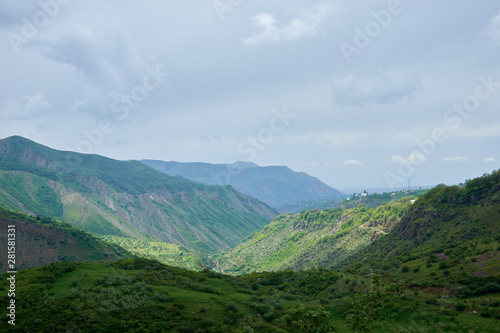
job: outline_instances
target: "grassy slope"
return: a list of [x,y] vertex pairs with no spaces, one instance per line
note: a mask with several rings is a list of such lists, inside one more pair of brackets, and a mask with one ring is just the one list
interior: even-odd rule
[[239,246],[216,257],[217,268],[224,272],[241,274],[253,271],[273,271],[291,268],[295,270],[316,267],[332,267],[368,245],[375,239],[388,233],[398,222],[411,205],[411,197],[406,197],[385,205],[374,208],[363,207],[344,210],[340,209],[333,209],[305,211],[299,214],[283,214],[278,217],[261,231],[255,232],[244,242]]
[[227,186],[207,186],[176,178],[167,176],[138,162],[121,162],[94,155],[87,155],[53,150],[19,137],[13,137],[0,142],[0,202],[9,208],[22,210],[28,213],[44,215],[65,220],[86,231],[101,235],[132,236],[145,239],[149,236],[172,243],[208,253],[234,246],[253,231],[260,228],[276,215],[276,211],[256,200],[244,195]]
[[162,263],[172,266],[185,268],[193,270],[200,270],[211,265],[209,259],[204,254],[195,252],[183,246],[179,246],[174,244],[163,242],[153,239],[142,240],[130,237],[102,236],[103,239],[107,241],[118,245],[126,249],[139,257],[157,260]]
[[[10,331],[29,332],[65,332],[69,331],[119,332],[290,332],[283,321],[283,317],[292,306],[301,305],[311,308],[323,307],[329,312],[328,321],[339,332],[353,332],[345,318],[356,309],[352,304],[363,292],[369,289],[369,280],[365,277],[357,277],[348,273],[325,270],[316,270],[299,272],[259,273],[238,277],[219,274],[210,271],[194,272],[166,266],[143,259],[121,260],[113,265],[99,264],[55,263],[43,268],[24,270],[18,273],[16,294],[17,318],[16,327]],[[464,310],[456,311],[453,299],[439,298],[434,294],[423,291],[416,297],[411,289],[406,289],[398,296],[387,296],[383,302],[380,326],[375,332],[471,332],[500,332],[494,318],[482,317],[467,313],[473,310],[485,312],[487,308],[498,309],[498,296],[489,296],[491,303],[487,305],[469,303]],[[3,319],[0,324],[0,331],[7,331],[7,322]],[[1,279],[0,288],[6,289],[8,281]]]
[[[348,262],[341,263],[338,267],[348,265],[356,269],[367,269],[390,275],[397,279],[420,285],[443,287],[466,294],[476,288],[478,279],[497,281],[500,275],[500,173],[495,171],[491,175],[480,177],[468,182],[465,188],[439,186],[421,197],[411,208],[398,226],[385,237],[379,239],[362,251],[352,256]],[[403,265],[408,267],[407,273],[402,273]]]

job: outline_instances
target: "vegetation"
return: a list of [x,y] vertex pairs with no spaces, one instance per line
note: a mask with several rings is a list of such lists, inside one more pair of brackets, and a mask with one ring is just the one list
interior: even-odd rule
[[303,211],[299,214],[281,214],[261,231],[255,232],[239,246],[214,257],[218,269],[226,273],[235,274],[242,274],[254,271],[273,271],[290,268],[295,269],[306,269],[316,267],[332,267],[339,264],[370,244],[376,239],[385,235],[402,219],[405,213],[412,205],[411,201],[414,197],[406,197],[375,208],[369,208],[362,206],[350,209],[332,209]]
[[[51,217],[33,216],[0,207],[0,224],[16,223],[16,241],[24,247],[19,253],[23,265],[16,277],[16,326],[8,326],[7,321],[0,321],[0,331],[37,332],[427,332],[499,332],[500,300],[500,172],[496,171],[466,182],[465,186],[439,185],[418,197],[391,195],[388,203],[388,194],[356,197],[334,208],[314,209],[279,215],[261,230],[259,225],[265,206],[224,186],[210,187],[164,176],[138,163],[114,161],[91,155],[67,154],[16,138],[0,142],[0,199],[8,208],[22,207],[27,212],[42,211]],[[247,239],[237,247],[217,255],[213,252],[243,238]],[[100,236],[102,241],[74,227],[78,221]],[[62,156],[84,158],[84,164],[67,165]],[[8,274],[0,275],[0,291],[9,290]],[[60,222],[54,218],[58,213],[71,224]],[[144,258],[136,258],[117,244]],[[158,238],[171,240],[172,244],[161,242]],[[157,239],[147,235],[155,231]],[[22,268],[44,264],[38,268]],[[224,244],[214,244],[223,238]]]
[[[487,298],[467,299],[465,310],[455,305],[463,303],[453,296],[446,298],[432,291],[419,291],[416,295],[408,284],[395,288],[390,285],[389,278],[382,278],[372,286],[369,281],[377,281],[378,276],[353,274],[340,270],[335,271],[322,269],[297,272],[255,273],[237,277],[220,274],[207,269],[197,272],[168,266],[146,259],[125,259],[112,264],[58,262],[42,268],[21,270],[17,275],[16,308],[16,325],[9,330],[15,332],[63,332],[72,331],[95,332],[349,332],[359,331],[388,332],[416,332],[499,331],[495,316],[499,316],[498,297],[491,293]],[[361,318],[370,312],[369,325],[362,326],[355,318]],[[6,274],[0,281],[0,288],[7,288]],[[0,322],[0,331],[7,330],[7,321]],[[473,311],[484,315],[474,315]]]
[[211,265],[210,261],[206,255],[194,252],[186,247],[159,241],[152,239],[142,240],[130,237],[102,236],[102,238],[108,242],[116,244],[131,252],[133,254],[139,257],[156,260],[163,264],[195,270],[200,270]]

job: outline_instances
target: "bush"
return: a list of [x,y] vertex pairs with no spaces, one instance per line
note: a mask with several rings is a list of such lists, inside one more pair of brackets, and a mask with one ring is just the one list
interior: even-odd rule
[[481,317],[490,318],[494,315],[488,310],[484,310],[486,311],[482,311],[480,314]]
[[410,269],[408,266],[404,265],[401,269],[402,273],[407,273]]
[[443,269],[450,268],[449,264],[445,262],[441,262],[439,265],[439,269]]
[[455,310],[460,311],[464,311],[466,308],[465,304],[461,303],[459,303],[455,305]]
[[275,312],[271,311],[272,312],[269,312],[263,315],[263,319],[267,321],[271,321],[277,318],[277,316]]

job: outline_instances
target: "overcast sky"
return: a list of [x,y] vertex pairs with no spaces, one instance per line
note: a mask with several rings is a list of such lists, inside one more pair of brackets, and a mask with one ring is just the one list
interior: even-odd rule
[[0,0],[0,137],[20,135],[57,149],[94,153],[117,159],[155,159],[191,162],[228,163],[241,160],[263,165],[286,165],[296,171],[304,171],[339,189],[399,186],[410,178],[413,185],[455,184],[500,168],[500,3],[496,0],[391,1],[363,0],[352,1],[258,0],[120,1],[30,0],[20,1]]

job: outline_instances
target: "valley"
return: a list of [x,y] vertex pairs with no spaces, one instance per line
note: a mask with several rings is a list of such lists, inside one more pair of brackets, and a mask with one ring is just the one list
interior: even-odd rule
[[[19,137],[0,140],[0,240],[7,242],[7,225],[17,225],[17,319],[22,331],[183,332],[299,332],[309,330],[319,332],[498,332],[497,322],[500,315],[500,172],[494,171],[456,186],[439,185],[431,189],[351,196],[343,200],[338,198],[301,201],[311,209],[283,213],[227,185],[206,185],[179,177],[168,176],[139,162],[111,160],[100,156],[57,151]],[[6,274],[1,276],[0,290],[7,290]],[[0,331],[7,331],[7,322],[1,322]],[[8,271],[2,262],[1,273]]]

